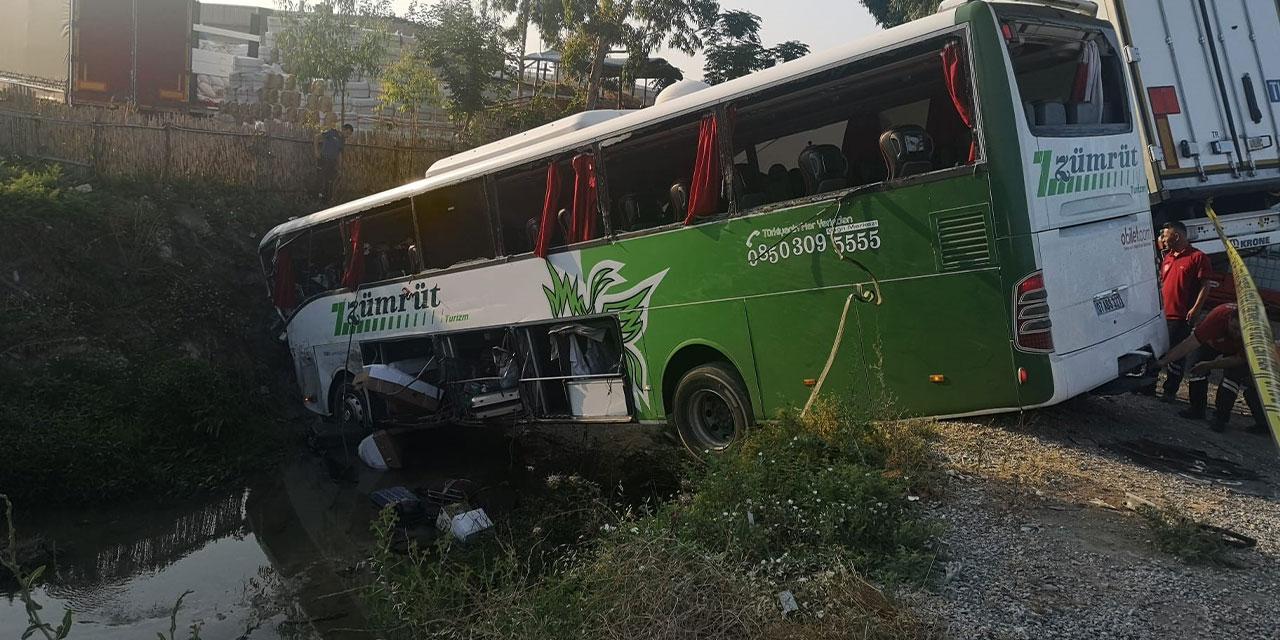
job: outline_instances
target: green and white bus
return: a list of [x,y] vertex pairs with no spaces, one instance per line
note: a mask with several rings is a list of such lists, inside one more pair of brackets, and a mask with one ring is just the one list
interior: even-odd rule
[[640,110],[588,112],[441,160],[422,180],[282,224],[264,236],[261,253],[270,291],[283,319],[305,405],[318,414],[390,423],[672,422],[693,450],[728,447],[752,423],[827,393],[875,404],[889,397],[899,415],[962,416],[1050,406],[1116,379],[1165,348],[1144,166],[1126,72],[1112,27],[1057,0],[1035,4],[948,0],[935,15],[714,87],[685,82],[666,89],[655,106]]

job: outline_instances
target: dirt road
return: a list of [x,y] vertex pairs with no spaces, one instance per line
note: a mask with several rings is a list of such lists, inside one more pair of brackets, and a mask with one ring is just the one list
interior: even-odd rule
[[[918,605],[943,620],[955,638],[1280,638],[1280,609],[1274,606],[1274,594],[1280,593],[1280,457],[1270,437],[1245,434],[1248,417],[1236,416],[1227,434],[1213,434],[1204,423],[1177,418],[1176,408],[1141,396],[1085,397],[1046,410],[980,422],[943,422],[939,444],[953,478],[943,495],[927,504],[929,514],[948,522],[946,580],[941,589],[920,595]],[[1200,521],[1235,531],[1258,540],[1255,548],[1232,552],[1229,560],[1239,568],[1189,565],[1156,549],[1144,520],[1124,506],[1127,494],[1177,508]]]

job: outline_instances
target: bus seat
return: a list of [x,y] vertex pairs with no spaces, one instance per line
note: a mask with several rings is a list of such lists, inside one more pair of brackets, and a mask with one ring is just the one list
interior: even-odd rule
[[570,238],[570,233],[572,212],[567,208],[561,208],[557,214],[557,221],[563,238],[568,239]]
[[653,227],[659,224],[661,215],[660,208],[657,202],[650,198],[643,197],[634,193],[628,193],[620,197],[618,201],[618,209],[622,230],[633,231]]
[[1123,123],[1123,117],[1119,109],[1119,105],[1113,101],[1108,101],[1103,103],[1102,112],[1102,123],[1112,124],[1115,123]]
[[689,185],[687,181],[682,179],[673,183],[669,189],[670,208],[667,216],[665,222],[673,222],[679,220],[683,220],[687,217],[689,201]]
[[1078,102],[1074,101],[1066,104],[1065,112],[1067,124],[1098,124],[1102,121],[1101,118],[1102,113],[1097,104],[1090,102]]
[[791,199],[791,190],[790,179],[787,168],[781,164],[773,164],[769,169],[766,175],[765,184],[765,192],[767,201],[771,203]]
[[1066,109],[1062,102],[1049,100],[1033,102],[1036,124],[1039,126],[1054,126],[1067,124]]
[[747,210],[765,204],[766,198],[763,189],[763,177],[748,164],[740,163],[733,166],[733,185],[736,196],[738,210]]
[[898,178],[925,173],[933,170],[933,140],[924,128],[914,125],[906,125],[893,128],[883,133],[880,138],[880,145],[890,179]]
[[530,248],[536,247],[540,231],[540,220],[536,216],[528,219],[525,226],[526,234],[529,241]]
[[1035,111],[1035,107],[1031,101],[1024,101],[1023,106],[1026,119],[1029,127],[1036,127]]
[[803,173],[798,167],[787,170],[791,197],[795,198],[804,197],[806,194],[805,183]]
[[848,162],[838,146],[828,144],[822,145],[811,145],[802,150],[797,160],[805,181],[806,193],[810,195],[846,188]]
[[617,208],[620,228],[624,231],[631,231],[640,228],[640,208],[638,196],[632,192],[619,197]]

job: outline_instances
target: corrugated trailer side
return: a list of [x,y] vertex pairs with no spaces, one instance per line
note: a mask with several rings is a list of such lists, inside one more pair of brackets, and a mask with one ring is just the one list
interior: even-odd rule
[[186,0],[135,0],[137,9],[135,65],[137,100],[140,107],[152,109],[184,109],[190,101],[190,67],[193,2]]
[[1193,240],[1206,251],[1223,251],[1203,212],[1203,202],[1212,197],[1224,219],[1226,230],[1240,248],[1255,248],[1280,243],[1280,212],[1274,192],[1280,189],[1280,5],[1274,0],[1105,0],[1100,3],[1100,15],[1114,23],[1123,42],[1134,84],[1148,154],[1155,220],[1186,220]]
[[71,98],[71,102],[105,104],[129,102],[132,96],[133,0],[74,0],[72,30],[72,68],[74,72]]

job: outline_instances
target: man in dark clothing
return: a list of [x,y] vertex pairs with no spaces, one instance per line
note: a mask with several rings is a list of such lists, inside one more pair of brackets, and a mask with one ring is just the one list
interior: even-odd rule
[[1223,378],[1215,398],[1215,411],[1210,428],[1221,433],[1229,421],[1233,406],[1242,388],[1255,424],[1247,430],[1251,433],[1269,433],[1262,404],[1247,364],[1236,304],[1224,304],[1213,309],[1191,335],[1177,345],[1157,363],[1163,368],[1192,353],[1197,363],[1192,369],[1188,384],[1191,406],[1178,414],[1184,418],[1201,419],[1206,417],[1208,382],[1207,375],[1214,369],[1224,369]]
[[[1178,345],[1190,336],[1196,319],[1207,297],[1212,271],[1208,257],[1189,243],[1185,224],[1174,221],[1163,225],[1160,239],[1163,246],[1167,251],[1160,267],[1163,300],[1170,345]],[[1163,386],[1162,401],[1173,402],[1184,375],[1184,367],[1195,363],[1175,360],[1170,363]],[[1198,381],[1193,376],[1188,383],[1194,384]]]
[[341,131],[331,128],[315,136],[313,143],[314,153],[317,164],[318,193],[323,204],[330,205],[333,194],[333,190],[338,174],[340,159],[347,139],[354,130],[351,124],[343,124]]

